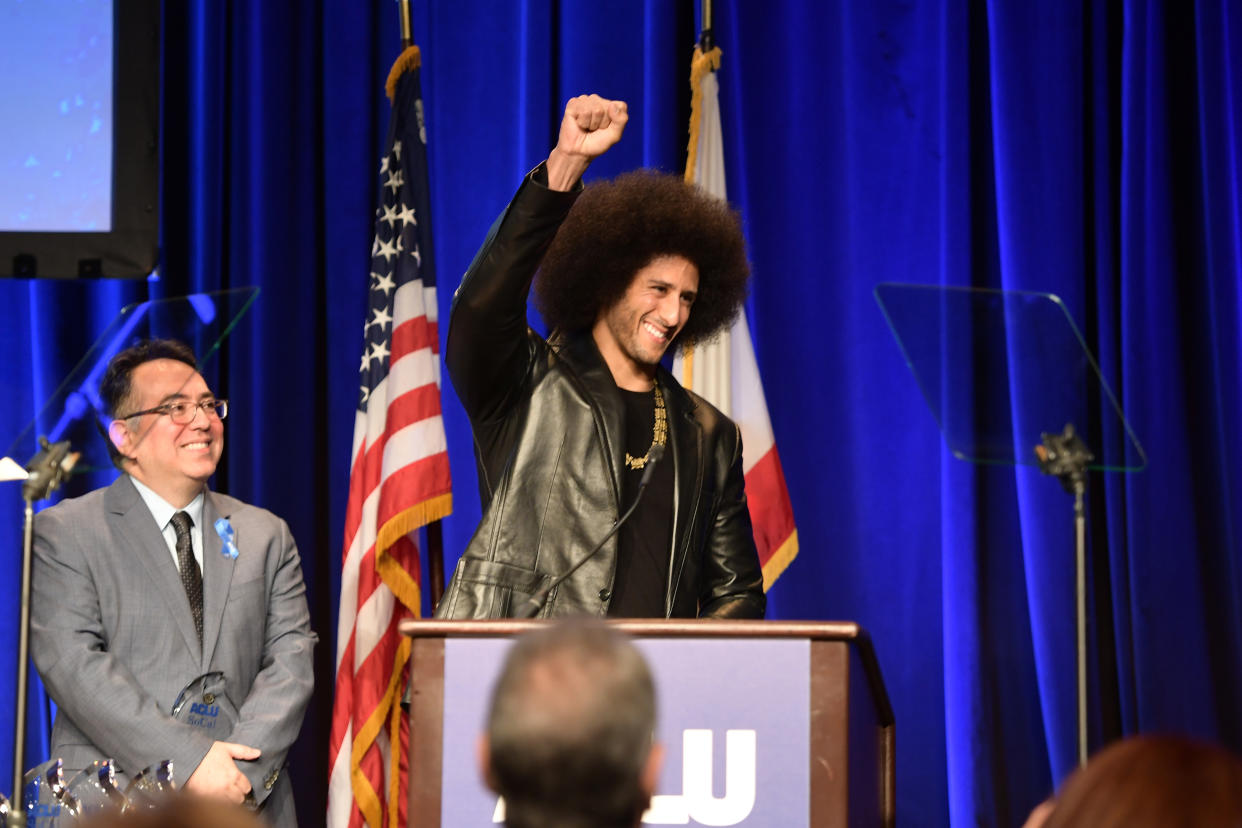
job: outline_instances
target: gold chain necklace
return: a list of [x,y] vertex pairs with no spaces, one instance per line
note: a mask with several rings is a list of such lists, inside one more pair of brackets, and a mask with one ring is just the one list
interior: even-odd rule
[[[654,397],[655,403],[652,447],[665,445],[667,437],[667,426],[666,411],[663,396],[657,383],[654,387]],[[644,468],[649,459],[651,451],[649,447],[647,453],[641,457],[635,458],[627,452],[625,456],[626,465],[632,470],[640,470]]]

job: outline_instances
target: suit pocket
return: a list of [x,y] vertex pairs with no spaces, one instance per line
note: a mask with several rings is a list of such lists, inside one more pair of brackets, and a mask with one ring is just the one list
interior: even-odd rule
[[462,557],[459,561],[446,595],[437,614],[440,619],[479,619],[511,617],[515,605],[530,599],[549,579],[538,572],[502,562],[483,559]]

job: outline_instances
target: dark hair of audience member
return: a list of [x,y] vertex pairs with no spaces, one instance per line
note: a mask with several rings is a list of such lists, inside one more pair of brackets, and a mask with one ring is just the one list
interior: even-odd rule
[[264,828],[265,823],[245,807],[179,792],[168,795],[167,799],[151,810],[137,809],[121,813],[102,813],[79,822],[81,828]]
[[554,626],[520,639],[512,648],[493,693],[487,728],[490,752],[488,782],[505,800],[507,828],[633,828],[650,802],[641,778],[652,750],[656,714],[654,688],[648,666],[630,641],[599,623],[585,621]]
[[1177,736],[1139,736],[1112,744],[1091,758],[1087,765],[1070,776],[1061,789],[1043,828],[1157,828],[1242,826],[1242,759],[1221,748]]

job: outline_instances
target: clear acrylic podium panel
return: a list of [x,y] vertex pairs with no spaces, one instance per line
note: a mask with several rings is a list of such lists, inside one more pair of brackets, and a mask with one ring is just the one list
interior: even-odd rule
[[[173,338],[187,343],[198,357],[200,370],[214,389],[220,386],[212,377],[213,358],[221,345],[258,296],[258,287],[244,287],[222,291],[134,303],[123,307],[58,388],[42,403],[39,389],[34,389],[33,403],[38,413],[30,423],[18,433],[0,435],[0,440],[10,440],[5,454],[23,465],[38,452],[38,438],[45,435],[51,443],[69,439],[73,450],[82,453],[73,471],[77,474],[113,468],[104,435],[109,423],[97,390],[107,365],[116,353],[144,338]],[[9,370],[5,374],[20,382],[25,381],[29,371]],[[8,395],[10,400],[30,397],[30,389],[21,389]]]
[[1144,468],[1148,459],[1062,301],[1055,294],[989,289],[882,283],[873,292],[953,455],[972,463],[1037,465],[1034,447],[1041,443],[1041,433],[1060,433],[1069,422],[1094,455],[1091,470],[1136,471]]

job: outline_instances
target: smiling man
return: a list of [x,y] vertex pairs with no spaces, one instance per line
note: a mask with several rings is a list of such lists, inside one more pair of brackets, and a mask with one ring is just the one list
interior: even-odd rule
[[[542,617],[581,614],[639,617],[763,617],[765,601],[744,490],[739,429],[716,409],[680,386],[660,362],[679,341],[708,339],[728,325],[740,310],[749,273],[739,219],[728,206],[672,176],[640,171],[583,188],[580,179],[590,162],[619,140],[628,117],[625,104],[591,95],[569,101],[554,150],[527,178],[481,248],[455,296],[446,351],[447,370],[472,423],[484,514],[436,613],[445,618],[507,617],[585,559],[539,606]],[[546,340],[526,326],[526,304],[533,280],[538,308],[551,332]],[[635,511],[595,555],[586,557],[637,500]]]
[[[108,431],[114,460],[123,473],[112,485],[45,510],[37,518],[32,583],[32,656],[57,709],[50,750],[71,774],[102,758],[113,758],[123,778],[165,759],[173,759],[175,779],[188,791],[258,807],[271,825],[297,826],[285,757],[298,733],[313,686],[312,653],[316,638],[310,627],[300,560],[286,524],[274,515],[206,488],[223,451],[223,423],[230,405],[211,393],[189,348],[178,342],[154,339],[124,350],[110,362],[99,391],[112,420]],[[219,672],[209,698],[201,691],[189,700],[202,712],[188,720],[171,714],[184,688],[203,675]]]

